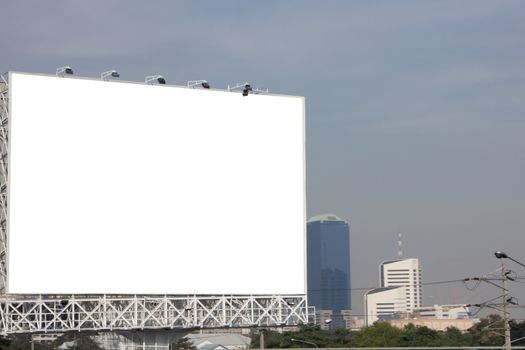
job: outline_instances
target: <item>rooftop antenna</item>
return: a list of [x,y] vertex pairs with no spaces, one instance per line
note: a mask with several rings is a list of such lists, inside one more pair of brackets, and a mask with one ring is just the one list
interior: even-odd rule
[[402,243],[402,234],[400,233],[398,233],[398,239],[397,243],[398,249],[398,258],[401,259],[403,258]]

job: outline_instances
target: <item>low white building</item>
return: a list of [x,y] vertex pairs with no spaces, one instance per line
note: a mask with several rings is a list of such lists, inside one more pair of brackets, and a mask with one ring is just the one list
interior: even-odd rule
[[[447,328],[454,327],[465,333],[470,328],[480,320],[472,318],[469,308],[464,305],[437,305],[419,308],[410,313],[399,311],[390,303],[384,303],[390,298],[395,298],[396,296],[391,294],[396,290],[380,291],[376,293],[368,292],[368,303],[371,303],[366,314],[369,314],[367,325],[372,325],[372,323],[378,320],[383,320],[397,327],[402,328],[409,324],[417,326],[424,326],[437,331],[445,331]],[[397,298],[400,298],[402,293],[398,293]],[[402,308],[401,305],[398,310]]]
[[409,324],[412,324],[416,326],[425,327],[438,331],[445,331],[449,328],[453,327],[456,328],[462,332],[468,331],[473,325],[479,321],[478,319],[440,319],[428,317],[429,318],[411,319],[397,319],[386,321],[394,326],[402,329]]
[[379,288],[368,291],[365,295],[365,325],[368,326],[372,325],[375,321],[392,319],[395,314],[406,312],[407,308],[406,303],[406,286],[395,286],[391,287]]
[[414,310],[414,317],[423,318],[449,319],[471,319],[471,313],[469,308],[463,304],[453,304],[437,305],[426,307],[422,307]]

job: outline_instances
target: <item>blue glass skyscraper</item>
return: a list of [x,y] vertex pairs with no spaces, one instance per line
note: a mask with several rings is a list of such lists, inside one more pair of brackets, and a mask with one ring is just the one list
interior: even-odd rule
[[351,309],[350,274],[350,257],[349,224],[335,215],[331,214],[313,216],[307,223],[307,274],[308,302],[310,306],[315,306],[317,310],[329,310],[338,311]]

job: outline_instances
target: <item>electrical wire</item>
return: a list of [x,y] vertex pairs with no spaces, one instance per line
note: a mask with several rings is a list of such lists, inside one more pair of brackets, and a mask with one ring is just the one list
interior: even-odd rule
[[[333,291],[365,291],[380,288],[382,288],[378,286],[372,286],[368,287],[343,288],[330,288],[312,289],[308,289],[308,292]],[[446,280],[436,281],[421,283],[422,287],[423,286],[446,284],[456,283],[460,282],[464,283],[465,279],[455,279],[451,280]],[[481,277],[480,280],[476,280],[478,286],[483,280],[493,281],[497,280],[501,280],[501,278],[489,278]],[[516,277],[516,281],[511,282],[524,283],[525,285],[525,281],[517,281],[520,280],[525,280],[525,276],[520,276]],[[484,276],[490,275],[492,273],[489,273]],[[469,290],[476,290],[472,289],[466,288]],[[406,285],[399,285],[402,286],[408,286]]]
[[[363,291],[381,288],[381,287],[376,286],[374,287],[368,287],[346,288],[336,288],[314,289],[308,289],[308,292],[329,291]],[[455,279],[453,280],[445,280],[422,283],[420,284],[423,286],[436,285],[462,282],[464,280],[462,279]],[[408,286],[406,285],[399,285],[400,287],[403,286]]]

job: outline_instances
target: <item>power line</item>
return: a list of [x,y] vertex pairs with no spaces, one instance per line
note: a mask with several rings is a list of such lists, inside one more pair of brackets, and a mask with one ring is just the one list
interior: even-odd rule
[[[335,288],[313,289],[308,289],[308,292],[327,291],[362,291],[380,288],[382,287],[374,286],[376,287],[368,287],[346,288]],[[464,280],[462,279],[456,279],[452,280],[445,280],[422,283],[420,284],[423,286],[445,284],[447,284],[461,282]],[[407,286],[407,284],[403,284],[405,285],[399,285],[399,287],[403,286]]]
[[[368,287],[344,288],[331,288],[311,289],[306,290],[309,292],[334,291],[365,291],[380,288],[382,288],[378,286],[372,286]],[[446,284],[461,282],[463,282],[467,279],[455,279],[453,280],[448,280],[436,281],[421,283],[422,287],[423,286]],[[525,284],[525,281],[517,281],[520,280],[525,280],[525,276],[520,276],[515,278],[516,280],[511,282],[513,282]],[[479,278],[485,280],[501,280],[501,278]],[[413,284],[398,285],[401,286],[412,286]]]

